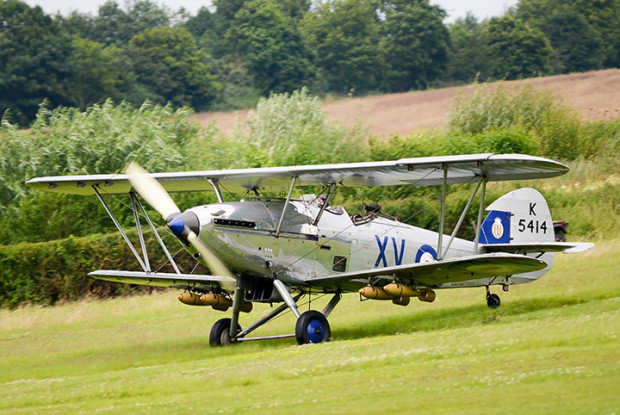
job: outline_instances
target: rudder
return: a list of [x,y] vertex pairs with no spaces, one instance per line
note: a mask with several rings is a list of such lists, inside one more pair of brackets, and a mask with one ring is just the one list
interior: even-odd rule
[[532,188],[523,188],[508,193],[495,201],[486,209],[490,212],[481,225],[480,244],[498,244],[515,243],[522,244],[542,242],[551,242],[555,240],[551,215],[545,199],[541,193]]
[[[533,188],[522,188],[506,194],[495,201],[486,209],[490,212],[483,222],[480,234],[480,241],[481,245],[508,244],[516,244],[514,253],[519,253],[519,246],[544,242],[554,242],[555,238],[551,216],[547,203],[542,194]],[[541,277],[548,272],[554,261],[555,254],[551,252],[544,253],[529,253],[528,255],[543,260],[548,265],[545,269],[538,271],[511,276],[510,280],[513,285],[532,281]]]

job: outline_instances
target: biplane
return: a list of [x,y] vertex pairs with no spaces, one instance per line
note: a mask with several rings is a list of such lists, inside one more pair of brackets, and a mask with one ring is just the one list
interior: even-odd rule
[[[511,285],[531,282],[543,276],[551,268],[556,252],[580,252],[594,245],[589,243],[555,242],[552,218],[544,197],[536,189],[524,188],[509,192],[489,205],[485,217],[485,189],[489,182],[549,178],[565,174],[569,169],[561,163],[545,158],[514,154],[476,154],[403,159],[391,161],[189,172],[148,173],[132,162],[123,174],[68,176],[34,178],[26,183],[31,187],[48,191],[97,197],[131,249],[143,271],[115,270],[97,270],[87,274],[93,278],[124,283],[177,288],[183,290],[178,299],[185,304],[208,306],[221,311],[232,309],[232,316],[216,322],[210,332],[210,345],[221,346],[243,341],[294,336],[299,344],[330,341],[331,330],[327,319],[345,292],[358,292],[362,300],[386,300],[405,307],[414,297],[423,302],[433,302],[437,290],[462,287],[485,287],[488,307],[499,307],[501,298],[490,291],[490,286],[500,286],[507,292]],[[331,206],[330,201],[338,187],[389,186],[442,186],[437,232],[405,224],[383,212],[378,204],[364,205],[364,211],[350,215],[344,208]],[[209,269],[210,273],[181,272],[141,202],[143,198],[168,224],[162,230],[171,232],[193,257]],[[472,193],[451,233],[447,234],[445,227],[446,188],[451,184],[472,183]],[[141,246],[134,246],[105,201],[107,195],[129,195]],[[174,272],[157,272],[152,269],[145,245],[140,216],[155,235]],[[296,316],[295,334],[249,337],[250,333],[288,309]],[[218,202],[180,210],[169,194],[178,192],[214,192]],[[254,302],[279,304],[244,330],[239,324],[239,312],[251,312]],[[467,240],[455,237],[479,194],[475,239]],[[332,296],[324,309],[300,312],[298,304],[303,297],[318,294]],[[308,185],[323,189],[324,195],[303,194]],[[244,194],[243,198],[227,200],[229,194]],[[265,194],[279,194],[283,197],[269,197]]]

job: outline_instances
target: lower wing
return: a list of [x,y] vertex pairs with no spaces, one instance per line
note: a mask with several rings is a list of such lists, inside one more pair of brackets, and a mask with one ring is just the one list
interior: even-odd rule
[[496,252],[519,253],[523,254],[530,253],[558,252],[569,253],[579,253],[592,248],[595,244],[587,242],[540,242],[538,243],[528,243],[516,244],[512,243],[504,244],[491,244],[482,246],[482,250],[485,252]]
[[128,271],[106,270],[97,270],[88,274],[90,277],[103,280],[133,284],[176,288],[207,291],[215,287],[222,288],[233,291],[235,287],[236,281],[234,278],[223,276],[204,275],[194,274],[185,274],[167,273]]
[[311,278],[305,281],[308,285],[334,290],[353,291],[369,284],[375,285],[383,281],[397,281],[406,285],[431,287],[446,283],[477,279],[511,275],[536,271],[543,269],[548,266],[544,261],[523,255],[519,255],[504,253],[493,253],[453,258],[436,262],[411,264],[380,268],[376,268],[339,274]]

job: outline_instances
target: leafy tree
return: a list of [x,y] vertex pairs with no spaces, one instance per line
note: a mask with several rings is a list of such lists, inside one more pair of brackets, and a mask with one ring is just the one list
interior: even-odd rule
[[201,7],[197,12],[196,16],[191,16],[184,22],[183,26],[197,41],[200,40],[204,33],[209,30],[213,27],[213,23],[215,18],[213,13],[211,13],[207,7]]
[[94,18],[91,39],[106,45],[113,44],[121,45],[127,42],[131,37],[127,32],[130,20],[126,12],[121,8],[117,2],[110,0],[99,7],[98,15]]
[[214,0],[212,5],[216,10],[208,16],[206,13],[199,13],[200,19],[202,21],[209,19],[209,24],[201,23],[205,27],[200,44],[212,55],[217,59],[234,54],[234,48],[226,34],[231,29],[236,14],[248,0]]
[[152,28],[169,26],[170,20],[169,14],[167,10],[159,7],[156,3],[150,0],[134,0],[126,3],[127,7],[126,11],[121,8],[115,0],[110,0],[100,6],[98,15],[94,18],[91,39],[107,45],[111,44],[115,44],[119,46],[127,44],[132,37],[143,32],[144,30]]
[[557,55],[561,65],[558,71],[563,73],[584,71],[601,68],[604,58],[601,41],[596,33],[591,28],[582,16],[574,10],[567,8],[561,8],[553,13],[545,22],[543,29],[549,39],[554,50]]
[[472,14],[468,13],[465,18],[458,18],[449,28],[451,44],[450,47],[450,58],[444,78],[464,83],[468,83],[478,79],[485,79],[488,73],[488,60],[486,57],[484,44],[486,43],[484,25],[478,22]]
[[138,83],[148,90],[155,102],[164,104],[170,102],[176,106],[188,105],[198,110],[206,108],[216,95],[221,86],[216,80],[210,67],[207,63],[208,56],[204,51],[198,48],[195,41],[187,30],[181,27],[173,28],[162,27],[146,30],[142,33],[133,37],[129,43],[128,52],[133,64]]
[[281,0],[278,2],[284,14],[295,19],[299,20],[304,17],[305,13],[309,11],[311,6],[312,2],[311,0]]
[[258,90],[265,94],[272,92],[285,92],[292,91],[302,85],[311,75],[309,58],[308,53],[295,20],[285,15],[280,8],[277,2],[270,0],[253,0],[246,3],[235,15],[233,23],[226,33],[226,37],[234,51],[242,56],[244,63]]
[[[608,67],[620,67],[620,0],[520,0],[516,9],[516,15],[533,27],[537,27],[547,33],[546,25],[550,22],[549,17],[553,16],[559,9],[569,9],[577,12],[597,35],[601,43],[601,50],[604,57],[603,66]],[[589,30],[586,29],[585,37],[590,38]],[[573,23],[581,24],[573,19]]]
[[383,57],[380,48],[380,27],[376,9],[376,1],[358,0],[336,0],[319,5],[316,10],[307,14],[301,22],[301,28],[306,40],[316,56],[316,64],[319,69],[318,77],[324,84],[324,89],[341,93],[347,93],[353,90],[364,93],[379,87],[385,68]]
[[385,18],[383,25],[383,47],[389,68],[387,79],[391,91],[403,91],[419,88],[425,88],[428,82],[438,78],[447,65],[449,48],[449,31],[442,22],[446,15],[445,11],[438,6],[431,5],[428,0],[409,1],[405,0],[388,0],[383,2],[383,11]]
[[44,99],[48,99],[52,105],[64,105],[72,103],[66,93],[71,72],[68,63],[71,50],[71,37],[51,18],[44,13],[40,7],[30,7],[19,0],[6,0],[0,2],[0,115],[8,109],[13,120],[23,124],[33,119],[39,105]]
[[550,59],[552,51],[548,40],[540,30],[532,28],[522,21],[510,15],[492,18],[489,22],[486,30],[488,57],[490,64],[490,75],[495,78],[515,79],[550,73]]
[[599,37],[602,42],[602,47],[605,58],[604,63],[605,67],[620,67],[620,0],[573,0],[575,10],[581,14],[593,30],[597,32]]
[[[132,92],[135,82],[135,78],[131,66],[122,50],[113,45],[106,47],[89,39],[75,38],[73,42],[73,49],[70,61],[73,73],[69,89],[69,93],[72,99],[81,109],[98,102],[102,102],[109,97],[118,102],[125,99],[133,102],[133,96]],[[140,104],[144,100],[140,100],[135,104]]]
[[64,16],[58,13],[54,18],[69,34],[86,39],[93,39],[94,25],[94,18],[91,14],[81,13],[73,10],[68,16]]

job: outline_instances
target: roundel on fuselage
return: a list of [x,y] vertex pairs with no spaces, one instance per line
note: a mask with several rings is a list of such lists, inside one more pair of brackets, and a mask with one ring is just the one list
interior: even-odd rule
[[415,263],[427,263],[436,261],[437,257],[437,253],[436,253],[435,249],[430,246],[425,244],[421,246],[418,250],[416,254]]

